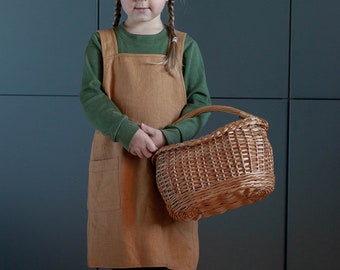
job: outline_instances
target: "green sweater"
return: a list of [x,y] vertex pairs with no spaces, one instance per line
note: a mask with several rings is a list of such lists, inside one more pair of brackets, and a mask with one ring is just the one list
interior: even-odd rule
[[[121,113],[118,107],[107,97],[102,89],[103,67],[101,46],[99,34],[95,32],[89,41],[85,54],[85,60],[83,74],[82,86],[80,94],[80,99],[86,116],[93,126],[105,135],[109,135],[112,141],[119,142],[128,150],[132,138],[139,128],[137,124],[129,120],[128,116]],[[198,45],[191,37],[187,36],[185,42],[183,61],[183,72],[187,96],[187,104],[181,113],[184,114],[196,108],[212,104],[210,98],[207,86],[203,60]],[[140,35],[132,34],[125,30],[124,26],[121,25],[115,29],[117,40],[119,53],[144,54],[166,54],[168,43],[168,35],[166,29],[155,35]],[[202,114],[202,115],[182,121],[175,125],[166,126],[162,131],[167,140],[168,144],[176,143],[192,139],[199,131],[207,121],[208,114]]]

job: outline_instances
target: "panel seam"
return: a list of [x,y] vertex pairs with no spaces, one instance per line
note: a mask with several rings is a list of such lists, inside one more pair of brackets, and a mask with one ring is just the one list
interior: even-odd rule
[[288,75],[287,82],[288,80],[287,89],[288,93],[287,106],[287,132],[286,136],[287,140],[286,159],[286,173],[285,206],[285,214],[284,249],[284,270],[288,270],[288,233],[289,211],[289,174],[290,168],[289,164],[290,152],[290,138],[291,116],[291,104],[292,98],[291,94],[292,90],[292,82],[291,78],[292,74],[292,10],[293,0],[289,0],[289,8],[288,39],[288,72],[287,77]]
[[97,30],[99,30],[100,24],[100,0],[97,0],[97,13],[96,11],[97,15]]

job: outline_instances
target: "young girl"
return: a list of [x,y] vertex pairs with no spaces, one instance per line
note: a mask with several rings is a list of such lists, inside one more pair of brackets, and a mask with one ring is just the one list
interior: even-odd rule
[[[91,37],[86,52],[82,88],[80,97],[86,116],[96,129],[93,141],[89,169],[88,212],[88,266],[95,268],[140,268],[190,270],[196,269],[198,260],[198,240],[197,221],[179,222],[170,218],[157,188],[154,177],[154,169],[149,158],[162,146],[192,139],[207,121],[207,114],[185,120],[175,125],[171,125],[178,117],[194,109],[211,103],[207,87],[202,58],[198,46],[194,40],[185,34],[174,29],[174,0],[116,0],[114,25],[113,29],[99,31]],[[167,3],[169,14],[169,26],[164,25],[161,20],[161,12]],[[127,20],[119,25],[122,8],[127,15]]]

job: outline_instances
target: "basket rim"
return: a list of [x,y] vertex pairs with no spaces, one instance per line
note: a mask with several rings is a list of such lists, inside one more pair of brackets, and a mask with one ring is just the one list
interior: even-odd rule
[[168,145],[162,147],[152,156],[151,160],[153,164],[155,164],[158,156],[164,152],[170,151],[174,149],[180,149],[195,146],[207,140],[222,136],[226,133],[229,132],[231,127],[235,130],[242,127],[251,126],[255,125],[263,128],[267,133],[268,129],[268,122],[264,119],[253,115],[249,115],[248,117],[228,123],[223,126],[218,128],[210,133],[197,138],[192,139],[187,141],[174,144]]

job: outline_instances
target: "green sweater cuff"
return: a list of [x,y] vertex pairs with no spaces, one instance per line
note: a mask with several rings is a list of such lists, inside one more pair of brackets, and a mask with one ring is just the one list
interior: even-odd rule
[[139,126],[135,123],[126,119],[127,120],[123,121],[118,130],[117,135],[116,133],[116,138],[112,138],[113,140],[119,142],[128,152],[129,150],[131,141],[133,137],[139,128]]
[[173,144],[174,144],[178,143],[182,141],[182,137],[180,132],[177,128],[173,127],[169,128],[166,128],[162,130],[163,133],[167,141],[168,145]]

